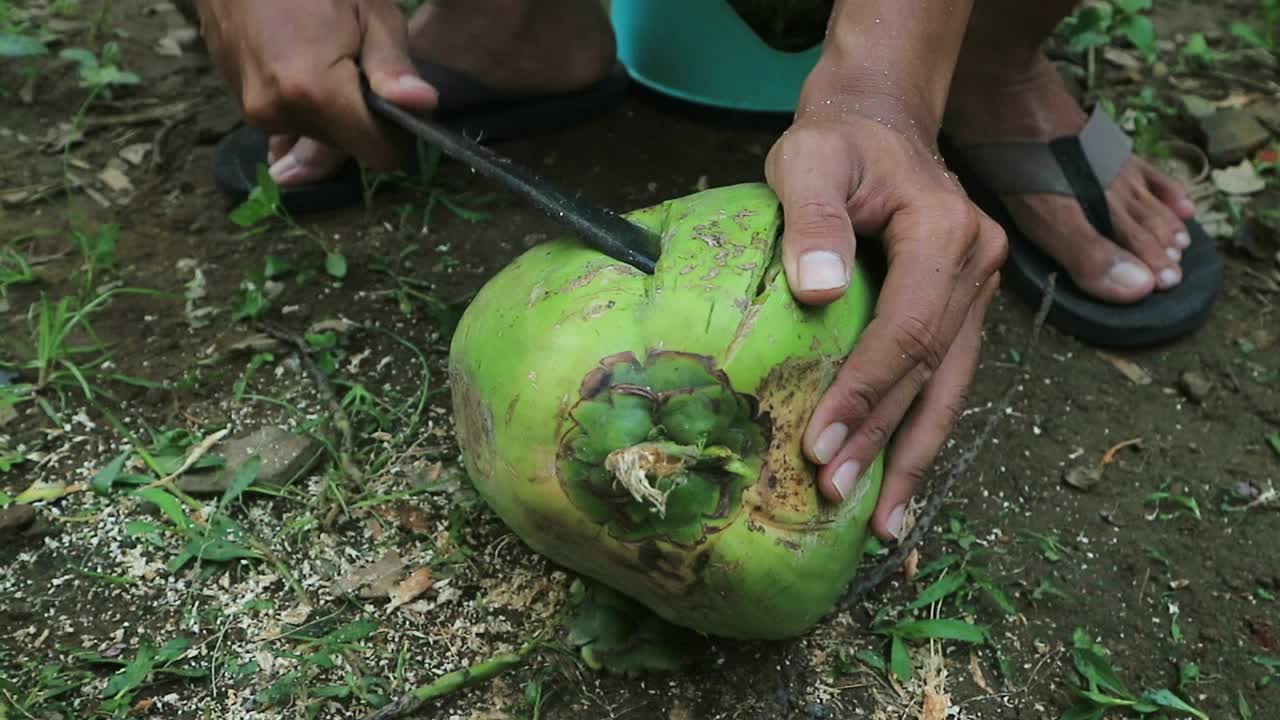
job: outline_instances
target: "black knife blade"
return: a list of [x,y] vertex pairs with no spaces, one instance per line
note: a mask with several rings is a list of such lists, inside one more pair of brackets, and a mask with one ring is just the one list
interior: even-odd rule
[[361,75],[361,82],[366,101],[374,111],[419,139],[438,146],[443,153],[463,162],[478,172],[497,182],[574,230],[588,245],[615,259],[633,266],[647,274],[653,274],[656,264],[654,255],[660,243],[653,233],[616,213],[571,197],[551,183],[537,176],[527,169],[458,132],[405,110],[373,92],[365,76]]

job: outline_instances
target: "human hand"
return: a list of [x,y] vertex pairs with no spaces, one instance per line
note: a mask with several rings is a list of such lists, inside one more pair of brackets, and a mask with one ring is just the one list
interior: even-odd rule
[[[271,133],[270,162],[288,156],[299,171],[310,161],[336,155],[323,146],[329,144],[343,149],[374,170],[396,169],[399,156],[393,137],[374,119],[363,98],[357,73],[363,69],[374,93],[411,110],[428,110],[436,106],[437,91],[419,76],[410,59],[405,19],[392,0],[275,0],[266,3],[249,0],[199,0],[202,29],[212,59],[249,124]],[[315,172],[290,172],[293,168],[271,168],[276,180]]]
[[835,503],[851,495],[862,473],[893,437],[880,496],[872,518],[872,531],[885,540],[900,536],[904,509],[965,406],[967,393],[980,356],[982,323],[998,285],[998,271],[1007,253],[1006,235],[996,223],[976,208],[940,161],[932,136],[894,128],[916,128],[907,115],[881,121],[853,113],[814,113],[802,113],[772,149],[765,164],[768,181],[781,200],[784,213],[783,261],[794,296],[805,304],[825,304],[841,297],[847,288],[858,236],[881,235],[889,268],[871,321],[812,415],[802,442],[809,459],[821,466],[818,475],[820,493]]

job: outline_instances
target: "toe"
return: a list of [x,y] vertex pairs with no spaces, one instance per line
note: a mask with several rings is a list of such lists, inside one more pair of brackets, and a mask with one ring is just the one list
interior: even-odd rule
[[338,149],[309,138],[301,138],[283,155],[273,162],[269,170],[273,179],[281,186],[293,186],[317,181],[329,176],[337,170],[347,157]]
[[1195,206],[1182,184],[1165,174],[1160,172],[1146,162],[1141,162],[1140,166],[1143,177],[1150,192],[1182,221],[1190,220],[1196,214]]
[[1182,252],[1189,244],[1189,239],[1184,222],[1163,202],[1145,187],[1139,187],[1133,192],[1125,206],[1130,217],[1154,236],[1155,240],[1175,263],[1181,259]]
[[1126,209],[1117,209],[1112,212],[1117,238],[1149,271],[1154,277],[1155,286],[1161,289],[1168,289],[1178,284],[1181,280],[1181,271],[1178,263],[1181,251],[1174,248],[1174,252],[1178,253],[1177,259],[1171,254],[1168,244],[1154,233],[1147,224],[1141,221]]

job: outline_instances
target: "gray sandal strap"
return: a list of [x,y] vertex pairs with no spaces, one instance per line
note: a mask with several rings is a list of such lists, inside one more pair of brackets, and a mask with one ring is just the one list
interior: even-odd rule
[[[973,174],[995,192],[1003,194],[1048,193],[1075,195],[1074,190],[1048,143],[1017,141],[974,144],[957,148]],[[1132,151],[1132,139],[1098,105],[1078,137],[1089,166],[1100,185],[1105,188],[1111,183]]]

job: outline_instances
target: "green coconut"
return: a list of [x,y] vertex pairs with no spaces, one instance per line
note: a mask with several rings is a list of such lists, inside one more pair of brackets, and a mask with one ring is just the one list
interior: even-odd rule
[[791,296],[780,258],[781,210],[776,196],[763,184],[745,184],[708,190],[628,214],[630,219],[652,230],[662,243],[655,275],[646,275],[566,236],[529,250],[487,282],[463,315],[452,342],[449,373],[458,437],[468,473],[482,498],[519,537],[550,560],[627,594],[672,623],[714,635],[742,638],[781,638],[803,633],[829,612],[856,572],[882,476],[878,458],[845,503],[829,503],[816,492],[815,467],[803,457],[800,442],[809,417],[870,318],[874,297],[868,278],[857,268],[845,297],[826,307],[804,307]]

